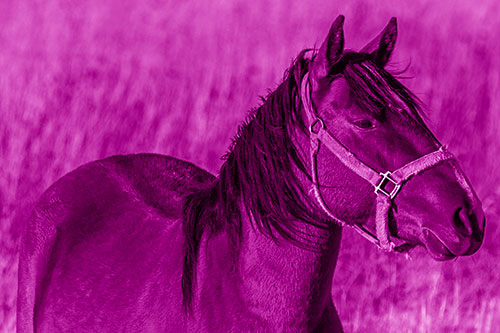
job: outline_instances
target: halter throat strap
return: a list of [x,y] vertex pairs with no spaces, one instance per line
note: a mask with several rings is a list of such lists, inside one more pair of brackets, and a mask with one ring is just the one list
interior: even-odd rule
[[[390,238],[389,225],[389,211],[392,207],[392,201],[400,191],[403,183],[411,177],[448,160],[455,160],[454,156],[446,150],[444,146],[409,163],[394,171],[379,172],[366,164],[327,131],[323,120],[314,111],[311,101],[311,91],[308,72],[301,81],[301,99],[309,124],[311,169],[312,179],[312,190],[317,201],[322,210],[336,223],[340,226],[348,225],[353,228],[362,236],[380,248],[389,251],[398,250]],[[348,224],[334,215],[325,202],[321,194],[318,178],[317,156],[323,143],[343,164],[373,186],[376,195],[375,234],[369,231],[362,225]],[[462,187],[470,189],[461,171],[454,168]]]

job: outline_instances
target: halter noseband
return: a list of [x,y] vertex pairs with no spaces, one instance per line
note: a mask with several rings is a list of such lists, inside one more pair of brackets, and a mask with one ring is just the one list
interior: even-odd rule
[[[392,201],[399,192],[403,183],[411,177],[443,162],[451,160],[456,161],[455,157],[442,146],[437,150],[414,160],[394,171],[378,172],[362,161],[326,130],[324,122],[314,111],[310,98],[311,91],[308,72],[301,81],[301,100],[309,122],[311,167],[312,171],[312,189],[319,205],[326,214],[340,226],[348,225],[356,230],[360,234],[378,247],[387,251],[402,251],[403,246],[397,246],[391,241],[388,222],[389,210],[392,206]],[[336,217],[327,206],[321,194],[317,171],[317,155],[322,143],[347,167],[373,186],[376,196],[375,235],[363,226],[355,224],[350,225]],[[458,181],[474,204],[476,199],[466,178],[457,163],[452,163]]]

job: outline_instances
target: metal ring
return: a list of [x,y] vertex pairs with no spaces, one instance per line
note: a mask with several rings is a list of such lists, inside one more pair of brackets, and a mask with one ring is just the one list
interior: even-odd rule
[[[318,134],[320,131],[321,130],[325,129],[325,126],[324,122],[321,118],[317,117],[314,121],[309,127],[309,130],[311,134]],[[316,131],[314,128],[318,123],[321,125]]]

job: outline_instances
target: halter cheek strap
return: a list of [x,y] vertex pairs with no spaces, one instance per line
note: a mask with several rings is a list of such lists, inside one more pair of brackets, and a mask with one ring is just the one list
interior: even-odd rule
[[[442,146],[437,150],[421,157],[392,172],[378,172],[366,164],[327,131],[323,120],[314,112],[310,98],[309,72],[304,77],[301,84],[301,99],[306,114],[309,121],[312,186],[316,200],[323,211],[335,222],[340,226],[349,225],[334,215],[328,207],[321,194],[318,179],[317,156],[322,143],[347,167],[373,186],[376,195],[375,235],[363,226],[354,224],[349,226],[353,228],[361,235],[381,249],[389,251],[397,250],[395,244],[391,241],[388,222],[392,201],[399,192],[404,182],[411,177],[446,161],[454,161],[455,157]],[[452,163],[458,181],[473,202],[477,201],[465,176],[456,163]]]

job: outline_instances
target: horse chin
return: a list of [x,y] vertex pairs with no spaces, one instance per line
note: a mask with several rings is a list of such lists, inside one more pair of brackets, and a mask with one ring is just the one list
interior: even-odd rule
[[445,261],[453,259],[458,257],[450,251],[436,236],[431,236],[424,239],[423,244],[427,250],[428,254],[436,261]]
[[437,261],[448,261],[456,258],[458,257],[454,255],[450,253],[451,254],[447,254],[432,252],[431,250],[427,249],[429,254],[431,257],[432,258]]
[[[437,261],[446,261],[451,260],[456,258],[457,256],[450,251],[438,238],[433,235],[430,237],[424,237],[423,239],[411,237],[411,240],[407,240],[406,243],[401,246],[402,250],[404,250],[400,252],[406,252],[413,253],[418,256],[423,255],[427,252],[429,256],[433,259]],[[390,216],[390,223],[396,224],[396,219],[392,216]],[[403,234],[402,239],[406,239]],[[398,219],[399,222],[402,219]]]

